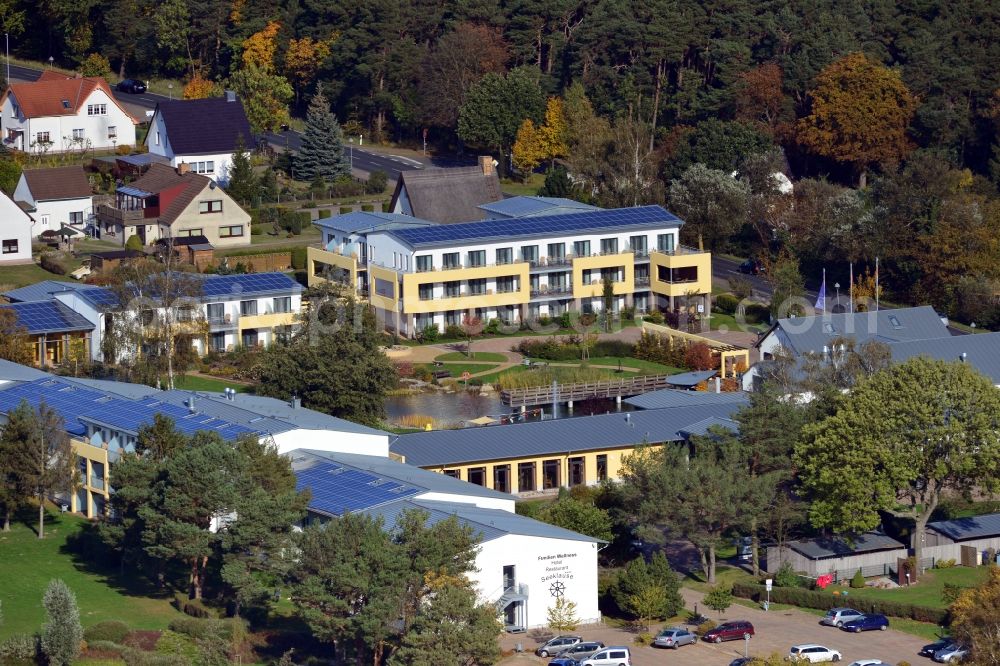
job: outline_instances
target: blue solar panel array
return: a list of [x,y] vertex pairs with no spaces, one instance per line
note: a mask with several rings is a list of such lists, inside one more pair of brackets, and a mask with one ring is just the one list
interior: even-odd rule
[[210,298],[279,292],[301,291],[301,285],[283,273],[272,272],[265,273],[230,275],[214,275],[205,277],[203,283],[203,296]]
[[42,301],[10,304],[3,307],[16,313],[19,324],[27,329],[28,333],[33,334],[93,330],[94,324],[81,315],[56,300]]
[[331,515],[340,515],[346,512],[364,510],[383,505],[418,494],[421,490],[414,486],[335,463],[336,462],[318,462],[309,468],[296,471],[298,490],[310,489],[312,497],[309,507]]
[[585,231],[653,224],[677,225],[682,223],[680,219],[659,206],[644,206],[640,207],[593,211],[570,214],[507,219],[396,230],[392,234],[412,246],[448,243],[465,240],[565,234]]
[[178,430],[188,435],[203,431],[216,431],[226,440],[233,440],[242,435],[254,433],[251,429],[189,410],[184,407],[162,402],[152,396],[141,400],[132,400],[53,378],[46,378],[22,383],[0,390],[0,413],[8,413],[25,401],[35,409],[43,402],[61,415],[65,423],[66,431],[81,437],[86,433],[86,422],[93,422],[109,428],[135,433],[141,426],[153,424],[155,414],[160,413],[173,419]]

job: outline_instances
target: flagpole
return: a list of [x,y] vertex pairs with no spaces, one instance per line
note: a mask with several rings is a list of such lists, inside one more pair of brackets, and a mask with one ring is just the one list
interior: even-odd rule
[[875,278],[875,295],[876,313],[879,309],[879,259],[880,258],[876,257]]
[[823,272],[822,284],[824,293],[823,306],[823,311],[825,314],[826,310],[826,291],[825,289],[826,281],[825,266]]
[[853,262],[850,262],[850,270],[849,289],[850,311],[853,315],[854,310],[853,295]]

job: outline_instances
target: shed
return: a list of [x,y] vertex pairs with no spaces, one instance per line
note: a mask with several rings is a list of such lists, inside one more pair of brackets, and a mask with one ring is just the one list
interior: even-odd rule
[[980,556],[988,550],[1000,551],[1000,513],[982,515],[928,523],[926,527],[923,558],[954,559],[958,562],[962,562],[962,547],[973,547]]
[[837,536],[791,541],[783,546],[768,546],[766,553],[765,571],[775,573],[784,562],[788,562],[796,572],[803,572],[806,576],[815,577],[825,574],[833,574],[837,580],[850,579],[860,568],[866,577],[888,575],[890,569],[894,569],[899,558],[906,558],[909,552],[904,544],[878,531],[851,536]]
[[93,272],[98,273],[112,270],[124,261],[146,256],[143,251],[131,249],[123,249],[111,251],[93,252],[90,256],[90,267]]

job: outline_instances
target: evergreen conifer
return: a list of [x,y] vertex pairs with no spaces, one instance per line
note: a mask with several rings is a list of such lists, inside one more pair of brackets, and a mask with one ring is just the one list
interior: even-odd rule
[[304,181],[312,181],[318,178],[331,182],[350,176],[351,168],[344,151],[342,130],[334,115],[330,110],[329,103],[321,89],[311,100],[307,113],[307,119],[301,146],[294,162],[296,179]]

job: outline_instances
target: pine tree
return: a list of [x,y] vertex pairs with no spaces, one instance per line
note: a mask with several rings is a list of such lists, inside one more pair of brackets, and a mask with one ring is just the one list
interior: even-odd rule
[[58,579],[50,581],[43,598],[43,603],[48,621],[43,625],[41,635],[41,648],[51,666],[68,666],[74,662],[79,655],[81,643],[83,639],[83,631],[80,621],[75,595],[63,581]]
[[319,177],[329,182],[350,176],[351,168],[344,151],[342,129],[330,109],[329,102],[320,90],[310,102],[301,147],[294,161],[295,172],[298,180],[311,181]]
[[235,200],[244,205],[252,202],[256,189],[257,182],[253,170],[249,154],[246,149],[244,138],[240,135],[233,156],[229,174],[229,183],[225,190]]

